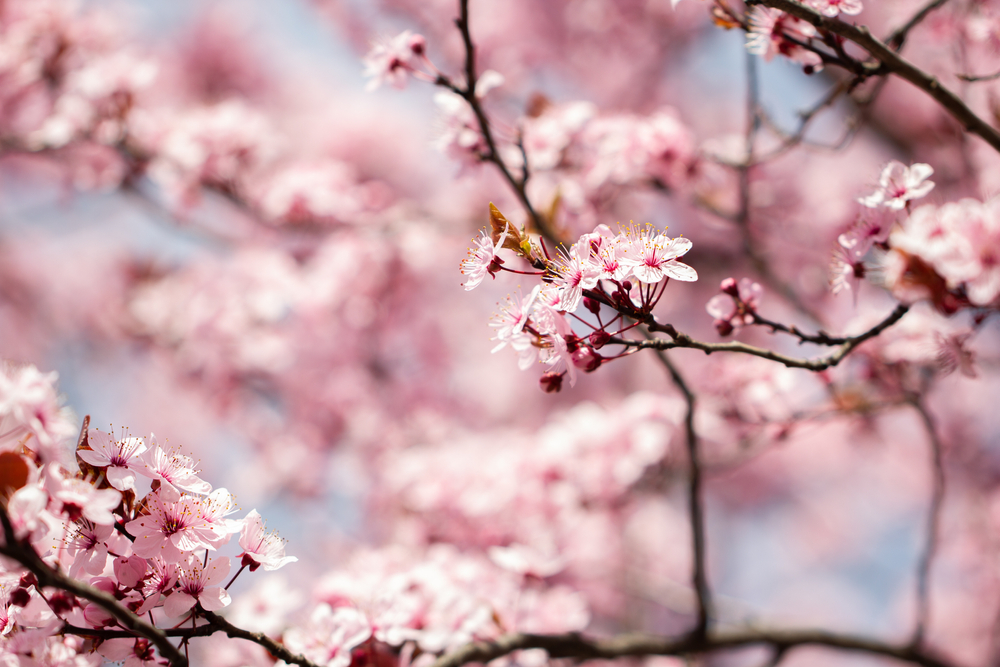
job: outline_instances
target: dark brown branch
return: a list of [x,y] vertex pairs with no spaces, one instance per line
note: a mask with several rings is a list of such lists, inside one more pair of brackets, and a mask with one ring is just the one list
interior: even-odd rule
[[815,630],[762,630],[751,629],[707,634],[703,636],[685,635],[680,638],[630,634],[603,639],[586,638],[578,634],[549,635],[511,634],[490,642],[477,642],[471,643],[438,659],[431,667],[457,667],[474,662],[487,662],[518,650],[531,649],[544,649],[551,658],[600,659],[656,655],[686,656],[757,645],[766,646],[783,651],[802,646],[818,646],[849,652],[885,657],[928,667],[957,667],[927,650],[892,644],[866,637]]
[[767,327],[771,329],[772,333],[779,331],[794,336],[800,340],[800,343],[812,343],[818,345],[833,346],[842,345],[850,341],[850,337],[834,337],[821,330],[815,334],[808,334],[804,332],[795,325],[790,326],[769,320],[761,316],[757,312],[752,312],[753,324]]
[[905,24],[893,32],[885,41],[888,46],[896,51],[901,50],[910,31],[923,21],[930,13],[945,4],[949,0],[931,0],[920,10]]
[[923,640],[930,613],[929,594],[930,571],[938,545],[941,515],[945,493],[945,480],[942,444],[937,434],[932,417],[926,407],[918,398],[910,402],[919,414],[926,430],[931,451],[931,466],[933,478],[932,495],[927,514],[926,542],[918,564],[916,580],[916,596],[917,602],[916,623],[911,643],[914,648],[919,647]]
[[656,354],[670,375],[673,382],[683,395],[687,406],[685,417],[685,436],[689,460],[688,506],[692,535],[693,564],[692,569],[692,583],[697,599],[697,622],[692,634],[698,636],[704,636],[708,631],[709,620],[711,611],[711,596],[707,580],[704,509],[702,497],[702,474],[698,448],[698,439],[694,424],[696,397],[679,371],[663,350],[656,350]]
[[123,606],[112,596],[82,582],[65,575],[46,564],[30,544],[17,540],[6,508],[0,508],[0,521],[3,525],[5,543],[0,548],[0,553],[19,562],[35,576],[38,582],[38,587],[50,587],[66,591],[94,603],[116,619],[120,625],[130,631],[132,635],[146,638],[156,647],[163,658],[169,661],[173,667],[187,667],[189,661],[169,640],[161,630],[147,623]]
[[443,75],[439,75],[435,83],[450,90],[461,97],[469,104],[475,115],[488,150],[485,155],[480,156],[483,160],[494,164],[515,192],[535,229],[546,238],[556,244],[563,242],[550,226],[548,221],[535,210],[527,195],[526,188],[529,174],[526,154],[521,178],[517,178],[506,164],[498,151],[489,120],[476,93],[477,74],[475,60],[475,46],[471,36],[469,17],[468,0],[459,0],[459,17],[454,21],[461,34],[465,50],[465,86],[459,86]]
[[875,337],[900,320],[908,310],[908,306],[899,304],[893,312],[878,324],[864,333],[849,338],[832,353],[826,356],[814,359],[803,359],[789,356],[764,348],[755,347],[741,342],[717,343],[708,343],[694,339],[688,335],[677,331],[672,325],[658,323],[650,316],[643,322],[648,326],[650,331],[666,333],[670,338],[655,338],[650,340],[638,341],[614,338],[609,343],[644,349],[666,350],[676,348],[689,348],[701,350],[707,354],[718,352],[734,352],[748,354],[771,360],[793,368],[802,368],[814,371],[821,371],[837,365],[858,346],[868,340]]
[[[179,637],[185,639],[209,636],[222,631],[231,638],[238,638],[253,642],[263,647],[272,655],[287,663],[299,665],[303,667],[319,667],[319,665],[300,655],[293,653],[281,644],[265,634],[252,632],[238,628],[220,615],[205,610],[199,606],[198,617],[207,620],[208,624],[191,627],[178,627],[159,631],[168,637]],[[118,630],[85,628],[66,624],[60,629],[63,633],[103,639],[126,638],[135,637],[134,633]]]
[[837,19],[824,16],[815,10],[795,0],[756,0],[758,4],[778,9],[807,22],[819,29],[833,33],[851,41],[864,49],[879,62],[879,66],[871,69],[871,75],[890,72],[908,81],[932,97],[954,117],[967,131],[980,137],[1000,153],[1000,133],[987,122],[978,116],[956,95],[942,85],[937,78],[923,71],[902,57],[888,45],[873,36],[867,27],[849,24]]

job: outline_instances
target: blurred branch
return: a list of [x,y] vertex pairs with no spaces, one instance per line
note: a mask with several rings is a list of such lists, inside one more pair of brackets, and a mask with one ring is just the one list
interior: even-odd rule
[[605,639],[591,639],[574,633],[557,635],[509,634],[492,641],[473,642],[438,659],[431,667],[456,667],[475,662],[485,663],[519,650],[544,649],[550,658],[603,659],[657,655],[685,656],[757,645],[763,645],[781,653],[800,646],[817,646],[850,652],[890,658],[927,667],[957,667],[928,651],[908,646],[901,646],[861,636],[814,630],[781,630],[748,629],[707,634],[702,636],[688,634],[679,638],[632,634],[621,635]]
[[[656,350],[656,354],[670,375],[673,382],[683,395],[687,406],[685,417],[685,432],[689,461],[688,507],[692,533],[693,564],[692,569],[692,583],[697,599],[697,623],[692,632],[693,636],[705,636],[708,631],[708,627],[711,607],[711,596],[707,581],[706,568],[705,528],[702,492],[702,473],[698,450],[698,439],[694,424],[696,397],[679,371],[663,350]],[[649,333],[643,330],[644,335],[651,337]]]
[[[455,23],[462,36],[465,52],[465,74],[466,82],[464,87],[456,84],[443,74],[439,74],[435,82],[439,86],[446,88],[464,99],[474,112],[488,151],[481,159],[494,164],[515,192],[531,222],[541,235],[556,244],[563,242],[547,220],[535,210],[526,193],[526,185],[529,178],[529,170],[526,157],[523,164],[521,178],[516,177],[499,154],[488,117],[476,93],[477,74],[475,60],[475,47],[471,35],[469,20],[468,0],[459,0],[459,8],[460,14]],[[520,151],[525,154],[523,144]]]
[[649,314],[642,322],[648,326],[650,331],[669,334],[670,339],[658,338],[642,341],[612,338],[610,343],[642,349],[666,350],[676,348],[689,348],[701,350],[708,354],[715,352],[739,352],[775,361],[788,367],[801,368],[813,371],[821,371],[838,364],[859,345],[878,335],[901,319],[910,308],[900,303],[893,312],[878,324],[864,333],[845,339],[838,349],[829,355],[815,359],[804,359],[792,357],[764,348],[755,347],[741,342],[717,343],[708,343],[694,339],[688,335],[677,331],[671,324],[659,324]]
[[888,46],[898,52],[902,49],[909,32],[924,20],[931,12],[945,4],[949,0],[931,0],[922,8],[904,25],[894,31],[885,41]]
[[918,566],[916,580],[916,594],[917,602],[916,623],[911,643],[914,648],[919,647],[923,640],[929,616],[929,591],[930,571],[937,547],[939,538],[941,514],[945,493],[945,479],[943,459],[943,448],[934,425],[933,419],[926,407],[917,397],[909,401],[920,416],[927,433],[931,451],[931,459],[933,482],[931,502],[928,509],[926,542]]
[[967,131],[980,137],[1000,153],[1000,133],[987,122],[978,116],[956,95],[942,85],[937,78],[923,71],[899,55],[885,43],[874,37],[866,26],[858,26],[825,16],[796,0],[754,0],[758,4],[781,10],[812,25],[817,28],[840,36],[857,44],[878,61],[878,65],[870,64],[866,66],[869,76],[878,76],[885,73],[892,73],[908,81],[932,97],[960,123]]
[[745,52],[747,80],[746,96],[747,126],[745,137],[744,160],[736,166],[739,186],[739,208],[735,217],[735,222],[741,231],[743,240],[743,249],[755,272],[769,285],[798,310],[819,323],[819,318],[798,295],[792,287],[776,276],[755,242],[751,230],[751,213],[750,170],[757,162],[754,157],[756,138],[761,126],[762,116],[759,100],[759,85],[756,58],[753,54]]
[[189,661],[169,640],[161,630],[147,623],[123,606],[111,595],[82,582],[67,576],[45,563],[31,545],[25,541],[17,539],[9,516],[5,507],[0,509],[0,521],[3,525],[4,543],[0,548],[0,553],[18,562],[34,575],[37,580],[37,587],[50,587],[65,591],[94,603],[113,617],[135,637],[139,636],[149,640],[158,650],[161,656],[174,667],[187,667]]

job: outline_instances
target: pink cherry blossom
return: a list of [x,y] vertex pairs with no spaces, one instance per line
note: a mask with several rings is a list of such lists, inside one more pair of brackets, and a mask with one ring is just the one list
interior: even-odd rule
[[155,436],[151,434],[149,440],[151,447],[141,454],[141,460],[145,466],[144,475],[180,491],[197,494],[206,494],[211,492],[211,485],[199,478],[192,459],[179,453],[168,453],[158,445]]
[[145,467],[140,457],[146,451],[147,446],[143,438],[124,436],[120,439],[115,439],[114,434],[92,429],[88,432],[88,442],[91,449],[79,449],[76,454],[85,462],[95,467],[106,468],[105,473],[110,484],[121,492],[135,488],[136,473],[145,473]]
[[179,562],[183,555],[199,549],[213,550],[227,541],[232,534],[240,531],[240,523],[223,518],[233,511],[232,496],[224,489],[218,489],[206,497],[196,497],[185,495],[178,498],[172,493],[165,497],[161,490],[147,496],[148,514],[142,515],[126,524],[126,530],[136,538],[133,547],[135,553],[145,558],[158,556],[171,563]]
[[299,560],[293,556],[285,556],[284,549],[284,542],[273,533],[269,533],[265,531],[263,520],[257,510],[252,510],[245,518],[239,542],[244,551],[241,556],[241,566],[248,566],[251,572],[255,571],[262,566],[265,571],[277,570],[287,564]]
[[374,90],[384,83],[388,83],[397,89],[405,87],[408,72],[414,72],[414,62],[423,58],[426,50],[426,42],[424,38],[407,30],[393,38],[376,41],[365,59],[365,77],[373,77],[366,87],[368,91]]

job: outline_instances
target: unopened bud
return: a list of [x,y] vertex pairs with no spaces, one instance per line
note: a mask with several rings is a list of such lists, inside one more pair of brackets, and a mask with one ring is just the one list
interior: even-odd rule
[[589,297],[583,297],[583,304],[587,310],[591,311],[595,315],[599,313],[601,305],[598,301]]
[[739,298],[739,292],[738,285],[735,279],[730,277],[723,280],[720,285],[720,291],[737,299]]
[[572,360],[575,366],[587,372],[591,372],[599,368],[603,360],[602,356],[589,347],[584,346],[580,348],[572,354]]
[[65,591],[57,591],[49,596],[48,601],[49,606],[57,616],[62,616],[71,612],[77,605],[75,597],[71,594]]
[[600,349],[610,341],[611,337],[605,330],[599,330],[592,333],[588,339],[591,346],[595,349]]
[[581,344],[580,338],[574,334],[569,334],[564,338],[567,348],[568,352],[572,353],[579,349]]
[[413,35],[410,39],[408,45],[411,51],[418,56],[423,56],[426,48],[426,39],[421,35]]
[[563,373],[558,373],[551,371],[543,374],[539,380],[541,389],[546,393],[557,393],[562,389]]
[[730,335],[734,332],[734,327],[730,321],[731,320],[724,320],[720,319],[715,321],[715,326],[720,336],[725,337]]

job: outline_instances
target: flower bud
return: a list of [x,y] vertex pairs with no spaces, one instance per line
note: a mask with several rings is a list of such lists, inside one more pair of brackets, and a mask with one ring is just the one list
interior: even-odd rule
[[591,312],[596,315],[599,313],[601,305],[598,301],[589,297],[583,297],[583,304],[587,310]]
[[734,332],[734,327],[730,320],[725,320],[719,319],[714,322],[716,328],[720,336],[725,337],[730,335]]
[[731,296],[735,299],[739,299],[739,292],[738,285],[735,279],[730,277],[723,280],[720,285],[720,291]]
[[426,49],[426,41],[424,37],[418,34],[411,37],[408,43],[408,46],[413,53],[418,56],[423,56]]
[[542,375],[539,381],[541,389],[546,393],[556,393],[560,391],[562,387],[562,383],[564,374],[550,371]]
[[572,353],[572,360],[575,366],[589,373],[599,368],[603,360],[602,356],[589,347],[583,346]]

